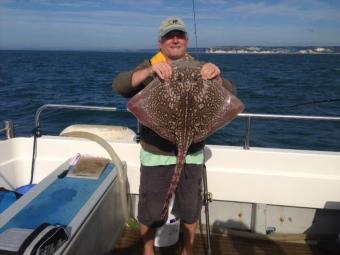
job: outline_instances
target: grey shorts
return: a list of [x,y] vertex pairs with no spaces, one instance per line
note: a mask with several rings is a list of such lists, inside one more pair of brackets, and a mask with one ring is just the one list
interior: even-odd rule
[[[160,216],[175,167],[173,164],[169,166],[141,166],[140,185],[139,192],[138,217],[139,222],[150,227],[158,227],[165,223],[161,221]],[[181,219],[182,222],[189,224],[195,223],[200,218],[202,203],[202,181],[203,165],[185,164],[180,180],[175,193],[175,199],[172,213]]]

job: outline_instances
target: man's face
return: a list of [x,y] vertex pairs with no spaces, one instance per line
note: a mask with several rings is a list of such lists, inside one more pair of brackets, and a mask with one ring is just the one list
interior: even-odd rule
[[187,34],[181,31],[176,31],[176,30],[170,32],[161,38],[160,43],[159,41],[159,46],[163,54],[164,54],[171,60],[176,60],[181,58],[184,57],[188,46],[188,41]]

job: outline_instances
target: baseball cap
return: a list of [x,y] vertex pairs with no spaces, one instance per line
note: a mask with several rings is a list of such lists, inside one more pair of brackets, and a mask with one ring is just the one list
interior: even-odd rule
[[159,32],[159,39],[166,35],[167,34],[172,31],[177,30],[187,33],[186,27],[184,22],[180,18],[174,17],[170,17],[166,19],[165,19],[161,24]]

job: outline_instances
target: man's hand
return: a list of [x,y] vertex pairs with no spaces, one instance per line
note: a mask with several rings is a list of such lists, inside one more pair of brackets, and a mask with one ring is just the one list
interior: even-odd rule
[[221,72],[219,68],[215,65],[211,63],[205,63],[202,67],[201,72],[202,78],[205,80],[210,80],[217,77],[218,76],[220,76]]
[[171,79],[172,73],[172,67],[166,62],[159,62],[149,67],[136,71],[133,73],[131,83],[133,87],[137,87],[141,85],[143,81],[144,81],[149,77],[153,76],[155,73],[160,79],[167,80]]
[[158,77],[164,80],[168,80],[171,79],[172,73],[172,68],[170,64],[166,62],[159,62],[154,64],[150,67],[153,73],[156,73]]

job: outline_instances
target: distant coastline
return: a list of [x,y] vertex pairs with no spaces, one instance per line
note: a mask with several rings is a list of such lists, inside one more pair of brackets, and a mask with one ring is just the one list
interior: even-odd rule
[[[257,54],[340,54],[340,46],[280,46],[276,47],[272,46],[219,46],[207,48],[208,47],[193,48],[189,48],[188,51],[191,54]],[[16,52],[14,51],[23,52],[45,51],[50,52],[101,52],[134,53],[142,53],[153,54],[159,50],[155,48],[153,49],[148,49],[0,49],[0,52]]]
[[237,46],[223,46],[219,47],[207,48],[204,53],[213,54],[340,54],[340,46],[323,47],[319,46],[312,46],[304,47],[300,46],[292,47],[280,47],[258,46],[241,47]]

